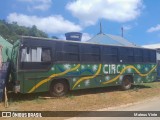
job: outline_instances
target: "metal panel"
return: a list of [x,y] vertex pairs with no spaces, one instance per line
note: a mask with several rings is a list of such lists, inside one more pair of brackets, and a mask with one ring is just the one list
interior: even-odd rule
[[102,34],[104,33],[100,34],[99,34],[94,37],[91,39],[86,42],[88,42],[100,44],[113,45],[119,45],[124,46],[135,47],[136,45],[123,38],[120,36],[113,35],[107,34]]

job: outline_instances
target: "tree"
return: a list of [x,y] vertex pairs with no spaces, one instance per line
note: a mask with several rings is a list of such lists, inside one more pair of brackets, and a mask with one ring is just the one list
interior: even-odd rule
[[17,24],[17,22],[8,23],[4,20],[0,20],[0,35],[2,36],[10,42],[12,43],[18,39],[20,35],[21,36],[30,36],[39,37],[43,37],[48,38],[48,35],[44,32],[38,29],[37,28],[34,24],[30,29],[30,27],[20,26]]
[[57,39],[58,39],[58,37],[54,36],[53,36],[50,38]]

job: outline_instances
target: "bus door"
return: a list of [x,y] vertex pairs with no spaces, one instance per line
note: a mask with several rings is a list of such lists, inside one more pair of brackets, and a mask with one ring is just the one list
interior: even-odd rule
[[[49,86],[48,87],[48,82],[45,82],[42,84],[39,83],[44,80],[50,75],[50,70],[52,63],[52,54],[51,56],[52,48],[50,47],[40,47],[42,46],[35,47],[29,46],[31,47],[22,47],[20,50],[20,67],[21,73],[23,77],[23,93],[40,92],[47,91]],[[41,84],[37,87],[36,87],[38,83],[39,84]]]

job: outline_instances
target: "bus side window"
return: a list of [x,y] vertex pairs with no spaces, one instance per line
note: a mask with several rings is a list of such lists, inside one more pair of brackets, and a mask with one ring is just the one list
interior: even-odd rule
[[[52,58],[51,60],[51,48],[43,47],[35,47],[29,48],[25,47],[21,49],[20,67],[22,69],[46,69],[50,66],[51,62]],[[48,64],[43,64],[43,63],[47,63]]]
[[143,55],[142,51],[143,53],[142,49],[135,48],[134,51],[134,59],[136,63],[142,63],[143,61]]
[[31,48],[29,49],[29,53],[27,52],[27,48],[23,48],[21,51],[21,62],[51,62],[51,50],[48,48],[44,48],[38,47],[36,48]]
[[44,62],[51,62],[51,53],[50,49],[46,48],[42,48],[42,57],[41,61]]

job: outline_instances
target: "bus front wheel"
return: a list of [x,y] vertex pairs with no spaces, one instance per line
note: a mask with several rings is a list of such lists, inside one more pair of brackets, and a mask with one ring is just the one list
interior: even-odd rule
[[50,87],[50,91],[49,91],[51,96],[56,97],[60,97],[66,95],[69,89],[68,83],[64,80],[56,80],[56,81],[52,83]]
[[132,84],[131,80],[132,82],[132,77],[128,76],[125,76],[123,79],[121,86],[122,90],[127,90],[131,88]]

